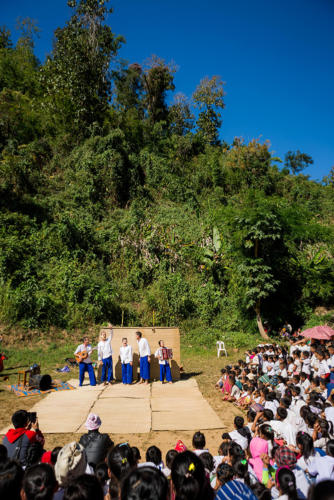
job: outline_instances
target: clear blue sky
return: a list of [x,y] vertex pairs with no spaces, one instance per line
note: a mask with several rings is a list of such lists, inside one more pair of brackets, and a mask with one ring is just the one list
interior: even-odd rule
[[[313,157],[315,164],[304,171],[313,178],[320,179],[326,175],[334,164],[334,0],[209,0],[205,2],[197,0],[115,0],[111,2],[115,12],[109,17],[108,22],[116,34],[122,34],[127,40],[119,55],[131,62],[142,62],[154,53],[168,61],[173,60],[179,68],[175,78],[176,90],[190,96],[203,76],[220,75],[226,84],[225,109],[223,113],[222,138],[230,142],[235,136],[244,137],[247,141],[255,137],[271,140],[271,151],[282,158],[287,151],[299,149]],[[1,0],[1,23],[14,30],[17,16],[30,17],[36,20],[41,30],[41,37],[36,43],[36,53],[42,62],[52,47],[53,29],[64,25],[70,11],[65,0],[35,0],[31,2],[24,0]]]

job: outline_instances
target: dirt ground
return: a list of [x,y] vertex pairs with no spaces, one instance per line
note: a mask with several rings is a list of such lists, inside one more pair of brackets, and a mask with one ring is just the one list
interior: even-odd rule
[[[222,432],[233,430],[233,420],[236,415],[243,413],[231,404],[221,400],[220,392],[215,389],[214,385],[219,377],[220,368],[237,360],[243,354],[234,352],[227,358],[217,359],[216,351],[203,349],[203,352],[193,352],[189,348],[180,353],[184,370],[182,376],[186,378],[195,377],[203,395],[221,419],[224,425],[221,429],[204,431],[208,447],[212,454],[217,454]],[[156,431],[144,434],[112,434],[111,437],[115,444],[127,441],[132,446],[137,446],[140,450],[143,461],[145,457],[145,451],[149,446],[154,444],[160,448],[164,457],[168,450],[174,447],[178,439],[182,439],[186,446],[191,448],[193,431]],[[44,396],[19,397],[3,388],[6,382],[2,382],[0,377],[0,429],[9,424],[12,413],[18,409],[29,409]],[[46,434],[45,449],[51,449],[55,446],[61,446],[73,440],[79,440],[79,434]]]

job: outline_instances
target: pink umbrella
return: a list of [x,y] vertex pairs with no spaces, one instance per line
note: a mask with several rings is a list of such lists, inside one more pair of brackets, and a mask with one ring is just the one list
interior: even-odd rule
[[334,330],[327,325],[321,325],[306,330],[302,332],[301,333],[302,336],[315,339],[319,339],[330,340],[333,335],[334,337]]

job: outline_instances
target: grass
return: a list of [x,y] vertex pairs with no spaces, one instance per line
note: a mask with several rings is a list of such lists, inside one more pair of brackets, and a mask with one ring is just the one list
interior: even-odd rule
[[[64,366],[66,357],[72,357],[75,349],[82,337],[82,332],[76,332],[69,334],[65,332],[54,332],[51,336],[49,332],[36,335],[20,338],[11,338],[11,342],[5,342],[8,347],[4,350],[8,358],[5,362],[5,370],[1,373],[0,382],[0,429],[10,424],[10,417],[15,410],[22,409],[29,409],[45,396],[41,395],[21,398],[5,389],[4,385],[16,383],[17,377],[17,372],[20,367],[28,367],[35,363],[41,364],[42,373],[49,373],[53,378],[65,380],[78,377],[78,368],[64,374],[54,372],[56,368]],[[196,342],[193,336],[190,343],[186,336],[181,336],[181,361],[184,370],[183,377],[195,377],[202,393],[224,424],[220,431],[211,430],[205,431],[208,446],[215,454],[221,439],[221,432],[232,429],[234,416],[241,414],[240,410],[230,404],[222,402],[219,391],[214,389],[214,385],[218,378],[222,367],[244,357],[244,349],[237,350],[227,343],[228,357],[217,358],[215,343],[209,342],[207,346]],[[148,446],[155,443],[165,453],[172,447],[174,447],[177,440],[182,439],[187,446],[191,446],[192,431],[156,431],[146,434],[120,434],[111,436],[115,443],[127,441],[139,447],[143,457]],[[78,434],[47,434],[45,448],[50,449],[57,445],[63,445],[73,440],[78,440]],[[1,383],[2,375],[9,376],[9,381]],[[256,344],[258,339],[254,338],[252,345]]]

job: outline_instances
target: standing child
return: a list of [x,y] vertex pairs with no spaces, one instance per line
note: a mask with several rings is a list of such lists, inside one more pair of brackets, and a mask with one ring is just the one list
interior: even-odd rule
[[123,338],[122,341],[122,345],[120,348],[120,358],[122,366],[122,380],[123,384],[131,384],[132,382],[132,373],[133,355],[132,346],[128,345],[128,343],[127,338]]
[[159,360],[160,370],[160,380],[164,385],[165,378],[167,383],[172,383],[171,369],[170,368],[169,361],[168,359],[164,359],[163,353],[163,349],[166,349],[165,346],[163,339],[158,342],[159,347],[155,353],[155,357]]

